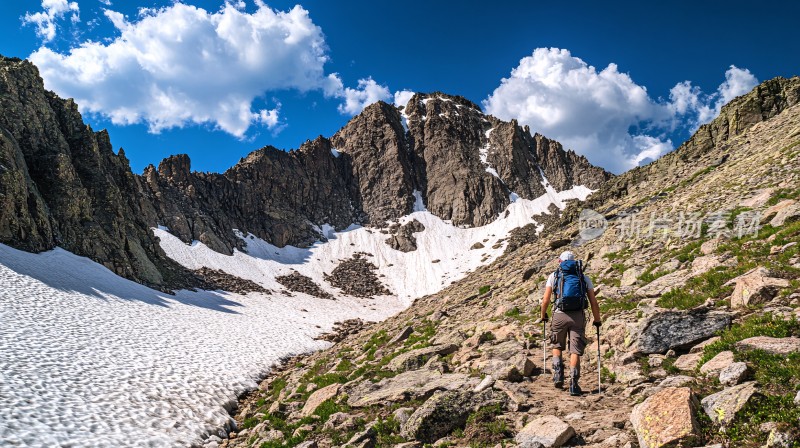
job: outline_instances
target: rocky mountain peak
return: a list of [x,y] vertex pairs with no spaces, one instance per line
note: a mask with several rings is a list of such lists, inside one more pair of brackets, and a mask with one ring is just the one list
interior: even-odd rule
[[193,173],[187,154],[172,155],[139,176],[132,174],[124,152],[115,155],[107,131],[95,132],[85,125],[74,101],[61,99],[45,90],[37,68],[25,60],[0,59],[0,127],[3,131],[2,171],[8,178],[0,204],[8,212],[0,223],[0,242],[31,250],[43,250],[59,245],[112,267],[116,273],[150,284],[163,284],[159,260],[165,259],[150,228],[162,225],[186,243],[198,241],[219,252],[229,254],[247,247],[241,236],[251,234],[280,247],[287,245],[307,246],[326,237],[320,232],[325,224],[339,230],[354,224],[382,227],[412,212],[418,196],[431,213],[458,226],[482,226],[495,220],[515,198],[533,199],[545,193],[549,185],[562,190],[581,184],[593,189],[611,176],[543,137],[532,137],[528,129],[484,114],[479,106],[465,98],[439,92],[415,94],[404,108],[381,102],[370,105],[329,138],[320,136],[289,152],[268,146],[253,152],[223,173]]

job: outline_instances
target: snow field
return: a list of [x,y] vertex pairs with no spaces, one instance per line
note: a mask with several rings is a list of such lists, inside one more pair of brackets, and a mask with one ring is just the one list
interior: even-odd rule
[[118,277],[99,264],[60,249],[40,254],[31,254],[0,245],[0,422],[0,446],[42,447],[187,446],[224,427],[229,421],[228,411],[239,393],[256,386],[256,380],[283,356],[325,348],[329,343],[312,340],[315,335],[331,329],[334,322],[358,316],[370,320],[380,320],[403,309],[399,301],[387,299],[374,309],[364,308],[368,301],[346,298],[331,302],[298,294],[292,297],[182,291],[172,297]]

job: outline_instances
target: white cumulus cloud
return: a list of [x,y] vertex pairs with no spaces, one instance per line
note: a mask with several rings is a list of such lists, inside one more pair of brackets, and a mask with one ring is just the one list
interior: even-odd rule
[[388,98],[388,89],[369,78],[360,81],[357,89],[345,88],[337,74],[327,75],[323,67],[328,60],[327,47],[322,31],[310,18],[308,12],[299,5],[286,12],[274,10],[258,0],[255,12],[246,13],[243,1],[227,2],[216,12],[178,2],[166,7],[141,9],[137,17],[132,19],[107,8],[104,14],[119,32],[119,36],[107,43],[87,41],[63,55],[43,46],[29,57],[39,68],[47,87],[62,95],[74,98],[84,111],[104,115],[117,125],[146,123],[151,132],[193,124],[209,124],[242,139],[253,124],[265,126],[276,133],[284,126],[279,115],[280,107],[253,111],[253,103],[268,92],[294,89],[299,91],[322,90],[326,96],[344,100],[340,110],[353,114],[372,101]]
[[683,81],[670,90],[670,100],[674,111],[679,114],[695,115],[688,119],[693,130],[701,125],[709,122],[719,115],[722,107],[733,99],[750,91],[758,84],[757,78],[748,70],[731,65],[724,75],[726,79],[718,88],[716,92],[708,95],[704,94],[699,87],[692,85],[691,81]]
[[343,103],[338,108],[339,112],[343,114],[355,115],[361,112],[367,106],[378,101],[385,101],[391,98],[390,91],[388,87],[379,84],[370,77],[358,80],[357,88],[347,88],[341,89],[341,81],[338,82],[338,89],[332,95],[343,99]]
[[705,95],[688,81],[678,84],[670,91],[670,101],[654,100],[645,87],[635,83],[628,74],[620,72],[616,64],[611,63],[600,71],[564,49],[550,48],[539,48],[522,60],[483,103],[487,112],[506,120],[514,118],[536,131],[559,141],[567,147],[587,156],[592,162],[616,173],[650,162],[673,149],[673,143],[665,135],[682,123],[706,122],[716,116],[724,103],[752,88],[757,82],[750,72],[732,67],[726,74],[726,80],[713,95]]
[[77,2],[69,2],[66,0],[42,0],[41,5],[43,11],[32,13],[28,12],[22,18],[23,24],[31,24],[35,26],[37,35],[45,42],[50,42],[56,37],[57,31],[57,21],[70,13],[70,20],[74,23],[80,21],[79,6]]
[[405,107],[411,99],[415,93],[415,92],[407,90],[403,90],[401,91],[396,91],[394,94],[394,102],[395,106],[400,107]]

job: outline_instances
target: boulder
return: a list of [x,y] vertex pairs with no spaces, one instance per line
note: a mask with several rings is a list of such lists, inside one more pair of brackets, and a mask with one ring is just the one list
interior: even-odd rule
[[800,406],[800,391],[798,391],[793,401],[796,406]]
[[477,393],[487,389],[493,386],[495,382],[495,378],[491,375],[487,375],[474,389],[473,391]]
[[739,206],[743,207],[754,208],[759,208],[765,205],[769,200],[774,192],[774,188],[766,188],[757,192],[751,197],[747,199],[740,201]]
[[665,311],[646,318],[630,336],[630,340],[635,350],[645,354],[666,353],[668,350],[690,346],[711,336],[718,331],[728,327],[731,322],[731,314],[717,311],[695,310],[691,311]]
[[492,396],[492,390],[487,390],[478,394],[465,390],[438,391],[416,410],[401,427],[401,435],[407,438],[427,443],[432,443],[465,424],[469,414],[479,407]]
[[733,362],[722,370],[719,375],[719,380],[721,384],[729,386],[734,386],[742,382],[748,376],[749,372],[747,364],[743,362]]
[[700,427],[695,415],[697,407],[697,401],[689,387],[668,387],[654,394],[641,403],[635,406],[631,414],[630,420],[637,435],[640,448],[657,448],[675,445],[690,445],[697,437],[700,431]]
[[530,391],[525,384],[508,382],[506,381],[497,381],[494,386],[496,389],[505,393],[508,399],[507,403],[510,410],[519,412],[526,409],[530,406],[528,404],[530,397]]
[[693,382],[695,378],[690,376],[684,375],[675,375],[663,379],[661,383],[659,383],[659,387],[665,388],[668,387],[682,387],[687,385]]
[[402,407],[395,410],[392,414],[395,420],[398,424],[403,425],[409,418],[414,412],[414,408],[406,407]]
[[323,426],[323,430],[329,431],[334,430],[345,431],[350,429],[355,426],[355,420],[353,416],[349,414],[342,412],[338,412],[333,414],[328,417],[327,421],[325,421]]
[[[359,383],[348,390],[348,405],[352,407],[364,407],[385,402],[394,402],[420,398],[428,395],[437,390],[454,390],[466,385],[472,381],[468,375],[458,373],[446,374],[431,370],[415,370],[402,373],[392,378],[386,378],[377,383],[366,381]],[[474,387],[478,381],[474,381],[469,387]]]
[[766,209],[762,215],[761,220],[761,224],[768,223],[774,227],[778,227],[784,225],[787,221],[790,222],[794,221],[800,218],[800,205],[794,200],[790,199],[786,199],[773,206]]
[[748,402],[752,396],[756,393],[755,382],[748,382],[733,387],[727,388],[717,393],[705,397],[701,402],[703,409],[713,422],[723,426],[728,424],[733,421],[737,412],[741,410]]
[[375,439],[377,435],[377,431],[374,427],[375,423],[367,425],[365,429],[353,435],[350,439],[344,446],[344,448],[371,448],[375,446]]
[[756,336],[739,341],[735,343],[735,348],[740,351],[755,350],[762,350],[771,354],[782,355],[786,355],[800,351],[800,338],[794,337],[776,338],[765,336]]
[[479,363],[482,373],[500,380],[506,380],[516,382],[520,381],[525,377],[530,377],[534,369],[534,362],[523,353],[518,353],[507,360],[497,359],[489,359]]
[[789,286],[789,281],[785,279],[775,278],[770,275],[771,274],[765,267],[758,267],[730,281],[729,284],[734,284],[734,290],[730,299],[732,308],[743,307],[753,304],[762,303],[772,299],[777,293],[780,288],[784,288]]
[[341,386],[340,384],[332,384],[316,391],[310,395],[301,411],[302,418],[312,415],[321,404],[337,395]]
[[769,433],[765,447],[768,448],[792,448],[798,446],[794,443],[796,440],[792,433],[788,432],[780,431],[776,429],[772,429]]
[[701,366],[700,373],[709,376],[716,376],[724,369],[734,362],[734,356],[732,351],[723,351],[718,354]]
[[413,333],[413,327],[409,326],[406,326],[391,339],[388,344],[392,345],[405,340]]
[[716,342],[720,340],[720,336],[715,336],[695,345],[690,349],[690,353],[701,353],[704,351],[705,347]]
[[571,241],[570,239],[558,239],[554,240],[551,240],[548,244],[550,248],[550,249],[555,250],[562,247],[569,245]]
[[680,265],[680,261],[676,259],[672,259],[659,266],[656,270],[656,272],[663,273],[671,273],[679,269]]
[[294,447],[296,448],[318,448],[318,445],[316,441],[312,440],[310,441],[306,441],[299,444]]
[[658,297],[674,288],[683,286],[690,277],[690,272],[686,270],[679,270],[658,278],[636,290],[635,294],[641,297],[653,298]]
[[515,441],[519,448],[541,448],[558,447],[562,446],[570,439],[575,436],[575,431],[572,427],[555,416],[548,415],[539,417],[527,424],[515,437]]
[[635,284],[639,276],[641,276],[644,271],[644,268],[638,266],[634,266],[624,271],[621,278],[620,285],[624,287],[631,286]]
[[715,252],[720,243],[720,238],[714,238],[709,240],[702,243],[700,249],[701,253],[705,255],[709,255]]
[[713,255],[705,255],[696,258],[693,260],[691,270],[692,270],[691,275],[693,276],[697,276],[709,271],[719,266],[724,265],[719,256]]
[[424,365],[428,360],[437,355],[444,356],[457,351],[459,347],[455,344],[445,344],[441,345],[436,345],[413,350],[399,355],[391,360],[386,366],[387,369],[396,372],[418,369]]
[[672,365],[682,371],[694,371],[696,368],[698,363],[702,357],[702,353],[690,353],[679,356]]

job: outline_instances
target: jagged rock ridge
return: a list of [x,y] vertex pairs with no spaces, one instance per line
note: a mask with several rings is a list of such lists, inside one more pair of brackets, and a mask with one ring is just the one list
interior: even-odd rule
[[188,155],[175,155],[145,169],[141,176],[132,173],[123,149],[115,154],[106,131],[95,132],[83,121],[76,104],[45,90],[37,68],[27,61],[0,57],[0,206],[0,242],[29,251],[42,251],[58,246],[100,262],[119,275],[154,286],[173,287],[186,272],[166,257],[149,228],[162,225],[187,243],[197,240],[226,255],[245,246],[240,236],[251,233],[280,247],[288,244],[304,246],[324,238],[319,226],[326,224],[340,230],[354,223],[380,227],[413,211],[416,190],[432,213],[457,225],[479,226],[493,221],[515,197],[534,198],[544,193],[547,180],[557,191],[581,184],[595,189],[612,176],[559,144],[517,125],[486,116],[469,100],[440,93],[415,95],[402,109],[382,102],[370,106],[329,139],[321,137],[303,144],[298,150],[286,152],[269,146],[254,152],[222,174],[192,172]]

